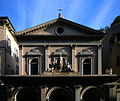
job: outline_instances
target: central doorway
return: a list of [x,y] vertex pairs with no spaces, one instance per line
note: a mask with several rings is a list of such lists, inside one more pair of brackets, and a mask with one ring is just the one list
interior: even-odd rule
[[91,58],[86,58],[83,62],[83,74],[87,74],[87,75],[91,74]]
[[[55,88],[55,89],[54,88],[47,93],[50,93],[48,94],[49,97],[48,99],[49,99],[49,101],[73,101],[73,97],[71,91],[65,88]],[[54,89],[54,90],[53,89]],[[46,100],[47,101],[47,100]]]
[[31,65],[31,75],[38,75],[38,58],[34,58],[33,60],[32,58]]

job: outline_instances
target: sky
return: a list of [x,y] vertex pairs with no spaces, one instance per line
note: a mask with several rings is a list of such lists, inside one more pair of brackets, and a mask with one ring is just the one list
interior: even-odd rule
[[120,15],[120,0],[0,0],[0,17],[5,16],[7,15],[16,31],[19,31],[24,30],[31,27],[47,22],[57,18],[59,13],[58,9],[62,9],[62,11],[61,12],[64,18],[82,25],[98,30],[107,26],[111,26],[110,25],[116,17]]

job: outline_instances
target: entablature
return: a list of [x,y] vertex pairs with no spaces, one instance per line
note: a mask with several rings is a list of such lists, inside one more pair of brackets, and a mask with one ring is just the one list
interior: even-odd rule
[[31,42],[23,42],[25,43],[22,42],[20,43],[19,44],[19,45],[32,46],[51,46],[55,45],[56,47],[56,45],[63,46],[68,46],[66,45],[73,46],[98,46],[102,44],[99,42],[80,42],[82,43],[69,42],[63,43],[65,42],[61,43],[54,42],[48,43],[43,43],[37,42],[31,43],[33,42],[29,43]]

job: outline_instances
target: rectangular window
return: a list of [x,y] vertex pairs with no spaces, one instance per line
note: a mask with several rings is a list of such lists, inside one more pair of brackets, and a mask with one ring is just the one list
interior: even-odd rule
[[8,39],[8,48],[11,47],[11,41],[12,40]]
[[19,74],[19,67],[20,66],[16,65],[16,74]]
[[9,51],[11,55],[11,41],[8,37],[7,44],[7,48]]
[[117,67],[120,67],[120,56],[117,56]]
[[16,50],[16,61],[19,62],[18,54],[18,50]]
[[10,64],[7,64],[7,74],[14,74],[14,72]]
[[14,48],[14,58],[16,61],[16,48]]
[[20,61],[18,59],[18,51],[15,47],[14,49],[14,58],[16,61],[16,62]]

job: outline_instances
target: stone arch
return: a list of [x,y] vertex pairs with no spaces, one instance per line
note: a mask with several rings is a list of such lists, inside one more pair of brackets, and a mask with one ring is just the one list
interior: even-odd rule
[[16,101],[16,97],[18,93],[23,87],[17,87],[19,88],[15,88],[13,91],[12,96],[12,101]]
[[[66,101],[73,101],[73,98],[72,98],[72,92],[70,92],[70,90],[67,89],[67,88],[63,88],[63,87],[54,87],[49,90],[46,96],[46,101],[54,101],[53,99],[51,99],[51,96],[54,96],[55,93],[57,97],[59,95],[59,98],[63,98],[62,101],[63,101],[63,99]],[[66,99],[64,99],[65,97]],[[64,93],[64,96],[63,96]],[[57,94],[58,93],[58,94]],[[61,93],[62,93],[62,94]],[[56,98],[55,98],[56,99]],[[58,100],[58,99],[57,99]],[[60,100],[60,99],[59,99]],[[67,99],[67,100],[66,100]]]
[[62,88],[60,87],[54,87],[52,88],[48,91],[46,98],[46,101],[49,100],[50,94],[56,89]]
[[[30,99],[29,101],[33,101],[34,100],[34,101],[39,101],[40,100],[40,93],[39,90],[37,90],[37,88],[34,88],[34,87],[20,87],[15,90],[13,94],[13,96],[12,99],[13,101],[26,101],[26,99]],[[27,94],[26,92],[29,92],[29,94]],[[23,95],[22,98],[21,95]],[[29,96],[30,94],[31,96]],[[24,95],[24,94],[26,94]],[[27,95],[25,96],[25,95]],[[33,95],[33,97],[32,96]],[[35,96],[34,96],[35,95]],[[24,97],[23,96],[24,96]]]
[[39,57],[31,57],[29,61],[30,64],[33,59],[37,59]]
[[[80,98],[81,100],[86,101],[86,100],[84,100],[84,96],[87,91],[91,90],[91,89],[96,89],[97,91],[99,91],[99,94],[102,94],[98,96],[101,96],[100,100],[99,101],[104,101],[105,98],[105,93],[100,88],[94,86],[89,86],[82,91]],[[89,101],[91,101],[90,99]],[[96,95],[97,96],[97,95]],[[92,98],[92,97],[91,98]],[[88,100],[87,100],[88,101]]]

